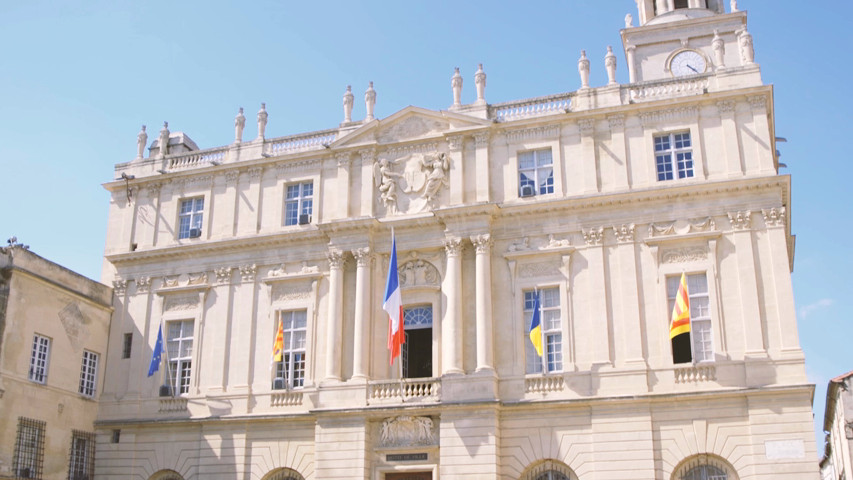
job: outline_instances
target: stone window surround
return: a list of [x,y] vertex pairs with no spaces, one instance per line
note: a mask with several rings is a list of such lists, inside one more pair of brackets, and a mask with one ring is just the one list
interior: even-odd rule
[[[506,188],[507,200],[536,201],[546,198],[562,195],[565,190],[563,183],[563,178],[564,160],[559,138],[555,138],[550,140],[523,140],[508,145],[508,156],[509,168],[512,172],[512,188]],[[553,189],[553,193],[541,195],[535,195],[531,197],[520,197],[519,174],[519,153],[546,149],[551,149],[554,181]]]

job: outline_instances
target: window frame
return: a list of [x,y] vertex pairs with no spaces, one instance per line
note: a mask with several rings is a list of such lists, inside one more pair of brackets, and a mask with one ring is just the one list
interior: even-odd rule
[[[526,198],[547,195],[553,195],[556,191],[556,180],[557,172],[554,152],[552,146],[546,146],[541,148],[527,149],[516,151],[517,191],[518,198]],[[522,188],[528,184],[522,180],[523,172],[532,172],[533,172],[532,182],[534,193],[531,195],[524,196]],[[539,180],[540,172],[550,168],[550,176],[546,178],[545,187],[546,191],[541,191],[543,187]],[[532,155],[533,166],[522,168],[522,156]],[[550,163],[539,165],[539,159],[541,154],[547,151],[550,157]],[[549,178],[551,182],[546,182]],[[532,181],[528,178],[527,182]]]
[[[690,129],[681,129],[668,132],[655,133],[652,137],[652,144],[655,178],[656,182],[663,182],[695,178],[698,164],[695,154],[695,144],[694,137]],[[658,149],[658,138],[667,141],[668,148]],[[682,161],[689,162],[690,166],[682,169],[678,166]],[[683,146],[685,134],[689,146]],[[687,159],[680,159],[678,155],[689,155]],[[662,165],[668,169],[661,170]],[[680,141],[682,146],[678,147]],[[660,161],[665,158],[669,159]]]
[[[50,363],[50,350],[52,339],[46,336],[34,332],[33,344],[31,354],[28,377],[30,381],[46,386]],[[43,358],[40,356],[43,352]]]
[[[690,317],[691,323],[690,338],[692,365],[714,362],[718,354],[722,354],[722,348],[715,339],[715,332],[719,332],[718,316],[716,310],[716,294],[713,270],[700,268],[696,269],[687,269],[683,271],[687,278],[690,303]],[[682,270],[663,272],[663,286],[666,309],[665,321],[666,339],[669,340],[669,326],[671,322],[672,310]],[[698,360],[696,344],[698,339],[696,333],[701,329],[707,330],[709,347],[702,349],[702,358]],[[691,277],[705,276],[706,291],[699,293],[694,293],[695,288],[691,288]],[[702,298],[707,298],[706,308],[707,312],[697,320],[694,320],[694,313],[698,307],[698,302],[694,301]],[[676,284],[675,291],[670,297],[669,284],[671,280]],[[698,326],[695,322],[701,322]]]
[[[169,320],[165,322],[166,333],[165,346],[168,359],[168,371],[164,378],[164,384],[169,386],[174,396],[188,394],[191,386],[192,376],[193,355],[195,350],[195,318],[184,319]],[[184,348],[187,340],[190,344],[187,355],[172,355],[172,343],[177,341],[177,347],[174,351],[181,352]],[[174,338],[172,327],[176,324],[180,324],[180,336]]]
[[[283,379],[283,388],[275,388],[275,382],[273,382],[273,390],[294,390],[304,388],[307,376],[308,368],[307,350],[308,344],[308,309],[296,309],[278,310],[276,315],[274,339],[280,322],[284,322],[284,316],[289,314],[291,318],[290,329],[287,323],[283,323],[283,337],[282,360],[274,363],[274,380]],[[304,313],[304,319],[301,327],[293,327],[296,313]],[[293,348],[298,333],[302,333],[302,339],[301,348]],[[301,355],[301,359],[296,356]]]
[[[46,422],[19,416],[17,429],[13,462],[13,475],[17,478],[23,478],[42,479],[44,460],[44,450]],[[22,474],[22,469],[31,469],[27,475]],[[24,445],[26,440],[30,440],[30,445]],[[24,438],[29,434],[31,438]]]
[[81,367],[80,380],[78,388],[78,393],[88,398],[94,398],[97,392],[97,380],[100,354],[88,350],[84,350],[82,358]]
[[129,359],[132,354],[132,350],[133,332],[125,333],[123,335],[122,354],[121,359]]
[[[71,443],[69,451],[69,457],[68,480],[77,480],[82,478],[91,480],[93,478],[94,470],[95,433],[72,430]],[[83,452],[79,451],[79,446],[82,446]]]
[[[295,226],[299,225],[299,219],[301,215],[306,214],[309,216],[309,224],[313,222],[313,208],[316,196],[315,185],[314,179],[305,179],[305,180],[290,182],[284,185],[282,220],[283,226]],[[289,218],[288,205],[296,205],[296,210],[295,217]],[[289,197],[290,191],[293,187],[298,189],[296,197]],[[305,194],[306,187],[310,187],[310,194]]]
[[[526,375],[537,374],[553,374],[565,371],[565,344],[567,337],[564,333],[565,329],[563,310],[564,299],[559,285],[546,285],[522,289],[522,312],[524,340],[524,371]],[[543,362],[542,357],[536,356],[534,348],[529,338],[530,324],[533,313],[534,295],[536,291],[540,294],[540,328],[542,332],[543,354],[548,360]],[[555,305],[544,306],[544,300],[542,295],[544,291],[552,292],[550,298],[559,302]],[[552,311],[557,313],[558,325],[555,327],[545,324],[553,322],[553,318],[546,319]],[[528,357],[532,352],[534,356],[532,365],[528,362]],[[554,337],[559,337],[558,343],[549,343]],[[558,348],[552,349],[552,345],[558,345]],[[552,355],[556,357],[554,361],[550,360]]]
[[[176,232],[178,240],[184,240],[196,238],[200,238],[204,228],[204,211],[206,203],[204,194],[199,196],[187,197],[179,199],[177,217],[177,225]],[[200,233],[198,237],[191,236],[191,229],[198,228]],[[190,210],[185,212],[183,206],[188,203],[191,203]],[[186,229],[184,221],[186,218]]]

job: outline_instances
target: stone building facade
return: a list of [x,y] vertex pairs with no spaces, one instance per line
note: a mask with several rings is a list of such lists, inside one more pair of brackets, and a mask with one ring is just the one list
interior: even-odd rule
[[[137,159],[116,165],[117,180],[104,185],[112,193],[104,274],[116,287],[107,381],[100,405],[97,468],[99,478],[204,479],[593,479],[597,478],[700,479],[818,478],[811,420],[812,385],[807,383],[794,312],[790,274],[794,244],[789,221],[790,177],[777,174],[772,86],[763,84],[743,12],[714,0],[640,0],[638,24],[628,17],[622,35],[630,83],[616,82],[617,59],[610,48],[604,60],[609,84],[589,86],[590,59],[583,53],[577,65],[582,87],[577,91],[498,104],[485,101],[486,73],[481,65],[474,77],[476,100],[463,104],[461,73],[451,77],[452,105],[441,112],[410,106],[382,120],[372,116],[377,94],[371,84],[365,94],[366,119],[352,121],[355,96],[349,87],[343,97],[344,122],[334,129],[268,140],[265,107],[257,115],[258,137],[245,141],[246,115],[235,117],[235,142],[227,146],[198,151],[188,136],[163,129],[146,158],[147,133],[141,131]],[[408,341],[401,362],[390,365],[386,343],[388,318],[381,307],[394,230]],[[681,273],[690,285],[693,363],[673,364],[668,320]],[[545,355],[538,357],[527,336],[535,304],[539,304]],[[166,348],[162,369],[145,377],[161,327]],[[282,362],[271,362],[272,347],[279,327],[285,340]],[[125,361],[115,357],[129,336],[133,354]]]
[[112,289],[68,270],[33,253],[12,238],[7,247],[0,248],[0,478],[69,479],[92,480],[94,472],[95,446],[95,421],[98,411],[97,401],[104,384],[104,366],[112,306]]
[[826,435],[826,442],[824,446],[824,455],[820,462],[821,470],[821,478],[827,480],[848,479],[853,469],[853,415],[853,372],[849,372],[832,379],[828,384],[827,390],[823,428]]

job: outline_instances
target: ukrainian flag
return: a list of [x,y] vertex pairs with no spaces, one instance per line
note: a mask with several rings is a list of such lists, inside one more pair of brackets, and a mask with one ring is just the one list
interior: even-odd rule
[[543,353],[542,336],[540,317],[540,304],[539,293],[536,292],[530,328],[529,333],[529,337],[539,357],[542,357]]

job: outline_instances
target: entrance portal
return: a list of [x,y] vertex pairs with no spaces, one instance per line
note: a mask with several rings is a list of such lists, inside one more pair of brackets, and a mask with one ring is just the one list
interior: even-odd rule
[[404,472],[402,473],[386,473],[384,478],[387,480],[432,480],[432,472]]

